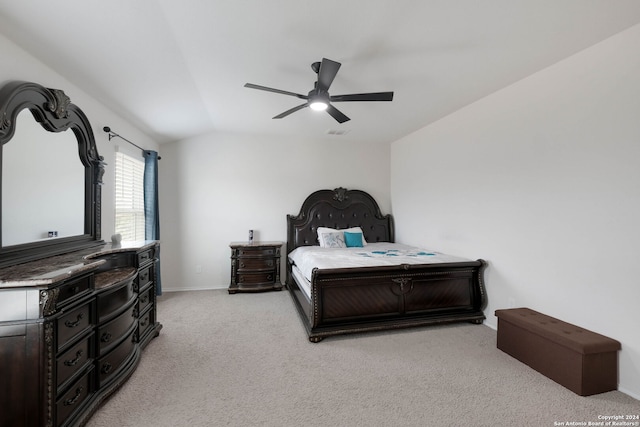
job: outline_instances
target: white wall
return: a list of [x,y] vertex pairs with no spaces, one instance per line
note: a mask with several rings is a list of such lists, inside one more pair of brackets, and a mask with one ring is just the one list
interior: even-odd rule
[[622,341],[619,389],[640,399],[640,290],[637,266],[640,254],[640,56],[640,25],[628,30],[490,96],[392,144],[391,190],[398,240],[472,258],[485,258],[490,264],[486,274],[489,303],[486,312],[488,326],[496,328],[495,310],[515,306],[526,306]]
[[298,213],[304,198],[314,191],[339,187],[362,189],[371,193],[378,201],[383,212],[390,213],[389,177],[389,145],[377,146],[349,143],[339,137],[329,136],[319,141],[216,133],[175,143],[162,145],[159,172],[162,254],[163,291],[194,289],[227,288],[230,282],[230,241],[247,241],[249,228],[255,230],[255,240],[286,241],[286,215]]
[[[99,154],[104,157],[106,163],[102,193],[102,238],[108,240],[114,232],[114,190],[113,186],[114,168],[114,153],[117,148],[128,154],[142,158],[141,151],[118,139],[113,139],[110,143],[106,133],[102,130],[104,126],[109,126],[115,131],[142,147],[152,150],[158,150],[158,144],[114,112],[106,108],[97,100],[75,86],[65,78],[16,45],[4,36],[0,35],[0,71],[0,86],[10,81],[16,80],[34,82],[49,88],[62,89],[70,98],[72,103],[81,108],[90,121],[96,141]],[[51,159],[53,165],[56,159]]]

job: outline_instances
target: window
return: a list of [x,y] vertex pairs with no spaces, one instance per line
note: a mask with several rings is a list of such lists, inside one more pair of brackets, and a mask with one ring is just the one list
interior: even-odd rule
[[144,162],[127,155],[120,152],[116,152],[115,161],[115,234],[121,234],[123,241],[145,240],[144,196],[143,182],[144,176]]

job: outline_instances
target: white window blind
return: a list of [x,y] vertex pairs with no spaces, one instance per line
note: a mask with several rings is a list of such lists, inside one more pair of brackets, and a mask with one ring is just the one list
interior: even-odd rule
[[143,182],[144,172],[144,162],[127,155],[120,152],[116,152],[115,171],[115,234],[122,234],[122,241],[128,241],[145,240],[144,196]]

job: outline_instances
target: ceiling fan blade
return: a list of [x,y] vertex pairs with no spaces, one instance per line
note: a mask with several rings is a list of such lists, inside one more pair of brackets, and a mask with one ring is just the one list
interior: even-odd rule
[[329,104],[326,111],[337,121],[340,123],[343,123],[350,120],[350,118],[345,115],[337,109],[331,105]]
[[323,92],[327,92],[333,81],[341,65],[340,63],[324,58],[323,57],[318,73],[318,83],[317,87],[318,91]]
[[379,92],[377,93],[349,94],[343,95],[331,96],[330,99],[331,102],[338,102],[361,101],[392,101],[393,99],[394,92]]
[[302,99],[308,99],[308,96],[278,89],[262,86],[249,83],[245,83],[244,87],[256,89],[271,92],[287,95],[293,96]]
[[285,117],[299,110],[308,106],[308,103],[304,103],[288,110],[272,118],[275,119],[280,119]]

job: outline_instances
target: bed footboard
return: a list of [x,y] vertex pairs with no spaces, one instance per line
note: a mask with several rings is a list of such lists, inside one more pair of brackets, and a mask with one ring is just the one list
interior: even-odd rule
[[354,269],[315,270],[312,277],[311,300],[307,299],[295,282],[289,286],[311,341],[317,342],[328,336],[377,330],[396,329],[433,324],[466,321],[481,323],[485,318],[483,311],[486,306],[486,297],[483,274],[487,264],[482,260],[461,263],[420,265],[403,265],[391,267],[377,267]]

